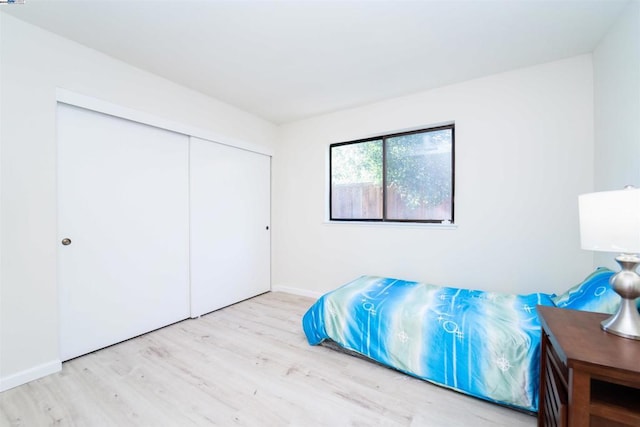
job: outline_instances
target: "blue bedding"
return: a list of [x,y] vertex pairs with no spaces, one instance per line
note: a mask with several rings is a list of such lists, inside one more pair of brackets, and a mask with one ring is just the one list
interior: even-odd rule
[[[480,398],[528,411],[537,411],[538,405],[540,326],[535,307],[539,305],[554,306],[553,295],[542,293],[518,295],[436,286],[422,283],[370,276],[363,276],[323,296],[303,316],[303,328],[310,345],[316,345],[327,340],[410,375]],[[610,274],[598,278],[607,282]]]

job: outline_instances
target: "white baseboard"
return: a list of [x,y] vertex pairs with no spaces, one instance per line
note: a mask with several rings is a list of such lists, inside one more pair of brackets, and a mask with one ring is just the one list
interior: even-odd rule
[[60,360],[54,360],[28,369],[8,376],[0,378],[0,392],[7,390],[26,383],[60,371],[62,367]]
[[315,298],[316,299],[320,298],[324,293],[313,291],[287,286],[276,285],[271,287],[271,292],[282,292],[297,295]]

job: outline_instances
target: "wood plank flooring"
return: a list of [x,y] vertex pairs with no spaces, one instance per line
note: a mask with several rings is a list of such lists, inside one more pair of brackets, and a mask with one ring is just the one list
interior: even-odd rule
[[309,298],[281,293],[268,293],[196,319],[190,319],[64,363],[61,372],[0,393],[0,426],[264,426],[534,426],[537,420],[532,416],[457,393],[408,376],[368,361],[320,346],[309,346],[301,329],[301,317],[314,300]]

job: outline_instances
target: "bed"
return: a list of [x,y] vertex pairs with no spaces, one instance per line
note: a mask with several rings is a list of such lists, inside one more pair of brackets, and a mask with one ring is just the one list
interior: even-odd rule
[[544,305],[591,311],[614,313],[620,297],[607,285],[613,271],[601,267],[561,295],[538,293],[519,295],[439,286],[383,277],[363,276],[324,295],[311,306],[302,319],[303,329],[310,345],[330,343],[405,373],[460,392],[525,411],[536,412],[538,408],[540,328],[535,305]]

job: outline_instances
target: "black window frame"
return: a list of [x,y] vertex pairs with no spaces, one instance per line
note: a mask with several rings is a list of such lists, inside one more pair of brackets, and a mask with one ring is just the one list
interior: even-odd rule
[[[335,222],[365,222],[388,223],[411,223],[434,224],[455,224],[455,214],[455,123],[443,125],[402,132],[380,135],[363,139],[349,141],[330,144],[329,149],[329,220]],[[426,219],[428,220],[410,219],[387,219],[387,176],[386,139],[420,133],[440,131],[446,129],[451,129],[451,218],[450,223],[446,220]],[[382,140],[382,218],[333,218],[333,200],[332,163],[333,159],[332,152],[332,148],[348,145],[368,142]]]

